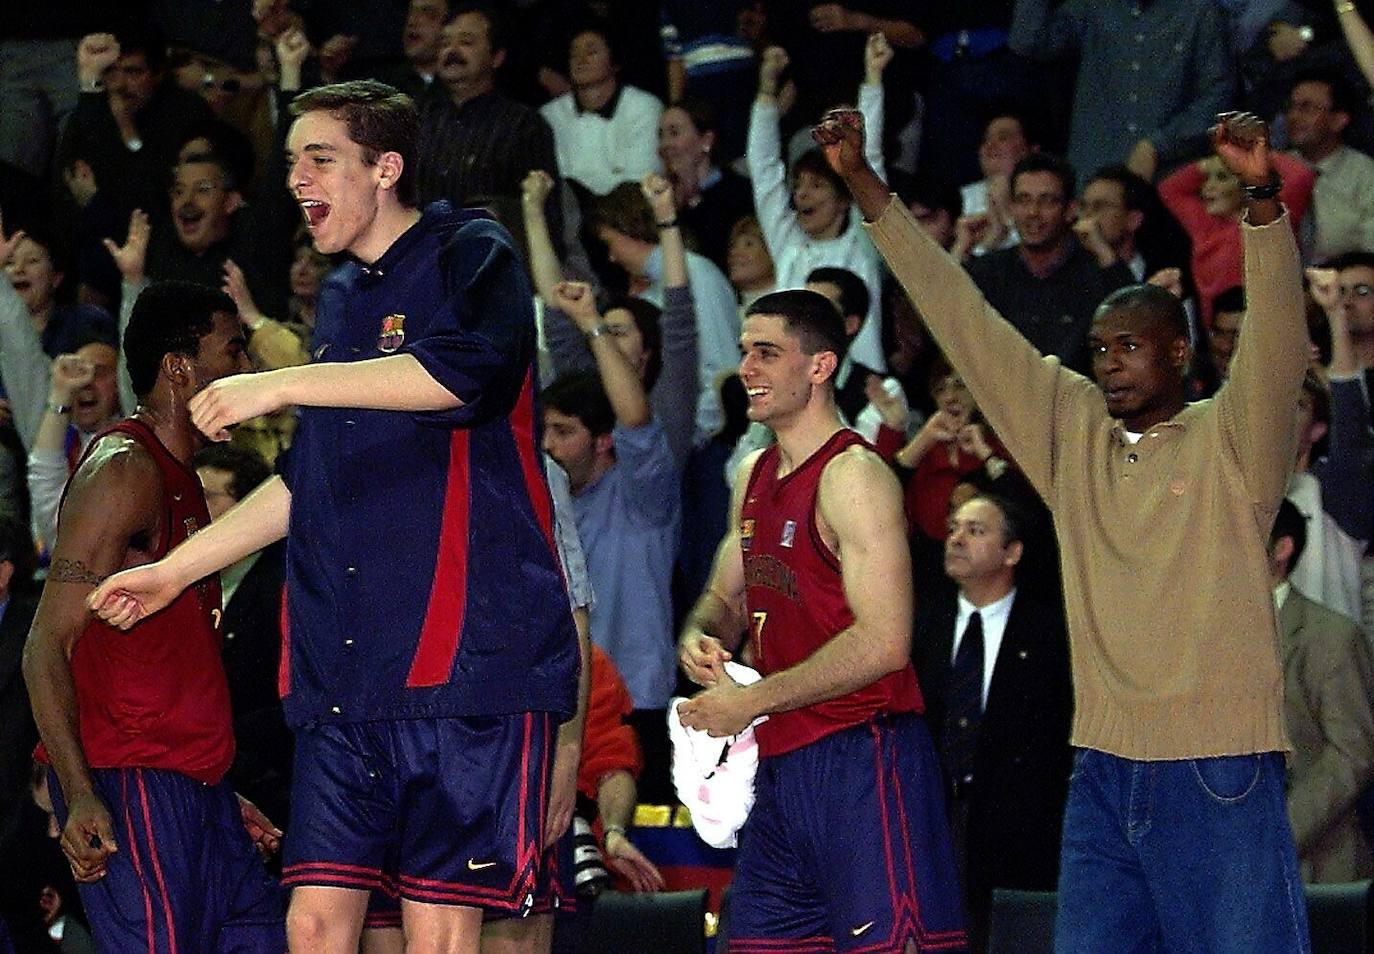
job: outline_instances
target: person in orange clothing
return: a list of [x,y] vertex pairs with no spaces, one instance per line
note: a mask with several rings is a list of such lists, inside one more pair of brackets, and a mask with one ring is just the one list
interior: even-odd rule
[[633,701],[613,661],[603,650],[592,645],[591,686],[578,780],[578,793],[596,802],[600,837],[606,863],[638,892],[660,890],[665,886],[661,871],[628,839],[626,829],[633,816],[636,799],[636,779],[643,765],[638,739],[633,728],[623,720],[633,711]]

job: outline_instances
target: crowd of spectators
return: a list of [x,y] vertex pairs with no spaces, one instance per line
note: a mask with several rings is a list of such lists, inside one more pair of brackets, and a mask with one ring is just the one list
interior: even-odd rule
[[[54,0],[0,11],[0,387],[0,856],[52,859],[0,873],[0,913],[18,938],[80,951],[75,893],[55,849],[42,853],[47,824],[18,660],[68,473],[93,435],[135,408],[117,346],[134,300],[150,280],[185,279],[224,289],[238,307],[258,369],[310,362],[315,301],[334,262],[313,250],[284,174],[290,99],[319,83],[377,78],[413,96],[420,110],[419,199],[487,208],[523,245],[538,301],[545,450],[566,471],[593,589],[591,637],[624,682],[624,720],[638,735],[640,801],[672,801],[665,707],[683,684],[673,661],[676,627],[701,590],[727,519],[735,463],[772,436],[746,420],[747,398],[734,373],[742,311],[766,291],[809,286],[837,304],[851,342],[836,382],[841,412],[891,463],[904,482],[918,607],[914,653],[941,749],[971,911],[978,918],[993,887],[1053,889],[1069,751],[1069,674],[1053,520],[889,277],[846,189],[808,137],[824,109],[850,103],[863,113],[872,165],[1006,318],[1045,354],[1087,372],[1089,322],[1102,299],[1122,286],[1150,281],[1181,297],[1192,326],[1188,394],[1201,399],[1220,389],[1247,311],[1241,264],[1242,184],[1211,154],[1206,132],[1218,111],[1247,108],[1269,121],[1285,205],[1308,267],[1312,365],[1298,414],[1299,452],[1271,548],[1292,743],[1290,812],[1306,877],[1329,882],[1371,877],[1369,782],[1374,778],[1374,559],[1366,552],[1374,529],[1374,107],[1374,0],[851,0],[835,2],[622,0],[156,0],[100,5]],[[232,779],[273,817],[287,815],[291,741],[276,700],[282,559],[273,547],[224,572],[224,648],[240,748]],[[197,461],[213,516],[247,493],[290,453],[293,415],[250,421]],[[973,616],[990,648],[977,755],[949,725],[942,677]],[[638,854],[618,824],[616,855]]]

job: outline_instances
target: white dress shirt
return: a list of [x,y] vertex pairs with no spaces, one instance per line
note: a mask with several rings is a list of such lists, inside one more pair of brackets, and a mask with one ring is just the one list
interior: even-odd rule
[[962,593],[958,596],[958,610],[955,626],[955,634],[951,651],[951,664],[956,657],[960,644],[972,614],[977,611],[981,616],[983,631],[983,669],[982,704],[985,709],[996,661],[1017,590],[1014,586],[1004,597],[982,607],[976,607],[966,599]]

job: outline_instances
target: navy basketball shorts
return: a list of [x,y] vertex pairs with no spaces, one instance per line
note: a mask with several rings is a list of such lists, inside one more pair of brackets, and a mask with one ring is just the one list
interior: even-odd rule
[[[95,883],[77,886],[99,950],[126,954],[166,954],[196,952],[211,954],[281,954],[285,949],[285,892],[267,872],[243,824],[237,798],[227,782],[211,786],[174,771],[140,768],[92,770],[96,792],[111,816],[117,851],[107,859],[107,874]],[[67,810],[54,773],[49,772],[49,788],[59,823],[65,825]]]
[[[289,886],[327,886],[358,889],[411,902],[471,906],[494,912],[517,913],[533,906],[540,864],[541,840],[550,780],[554,719],[546,712],[513,715],[309,725],[297,730],[291,817],[285,844],[283,883]],[[368,922],[383,927],[375,914]]]
[[536,914],[552,913],[567,914],[577,911],[577,902],[574,887],[574,872],[573,829],[571,823],[567,831],[543,855],[531,913]]
[[925,722],[917,716],[884,717],[837,732],[791,752],[761,759],[756,778],[756,801],[741,832],[731,895],[730,954],[844,952],[902,952],[911,940],[919,951],[966,951],[960,891],[945,814],[939,769]]
[[[491,921],[551,913],[562,915],[577,913],[577,900],[574,890],[573,835],[571,827],[542,857],[532,903],[516,911],[487,909],[484,913],[484,920]],[[372,892],[366,912],[364,926],[369,929],[398,928],[402,927],[399,891],[396,889],[394,875],[384,875],[384,888]]]

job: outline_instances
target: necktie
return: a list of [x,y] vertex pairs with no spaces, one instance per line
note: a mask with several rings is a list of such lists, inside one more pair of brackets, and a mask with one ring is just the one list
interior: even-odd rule
[[978,727],[982,713],[983,664],[984,649],[981,613],[974,612],[969,619],[954,659],[947,698],[944,738],[945,767],[952,781],[955,796],[959,798],[973,781],[973,769]]

